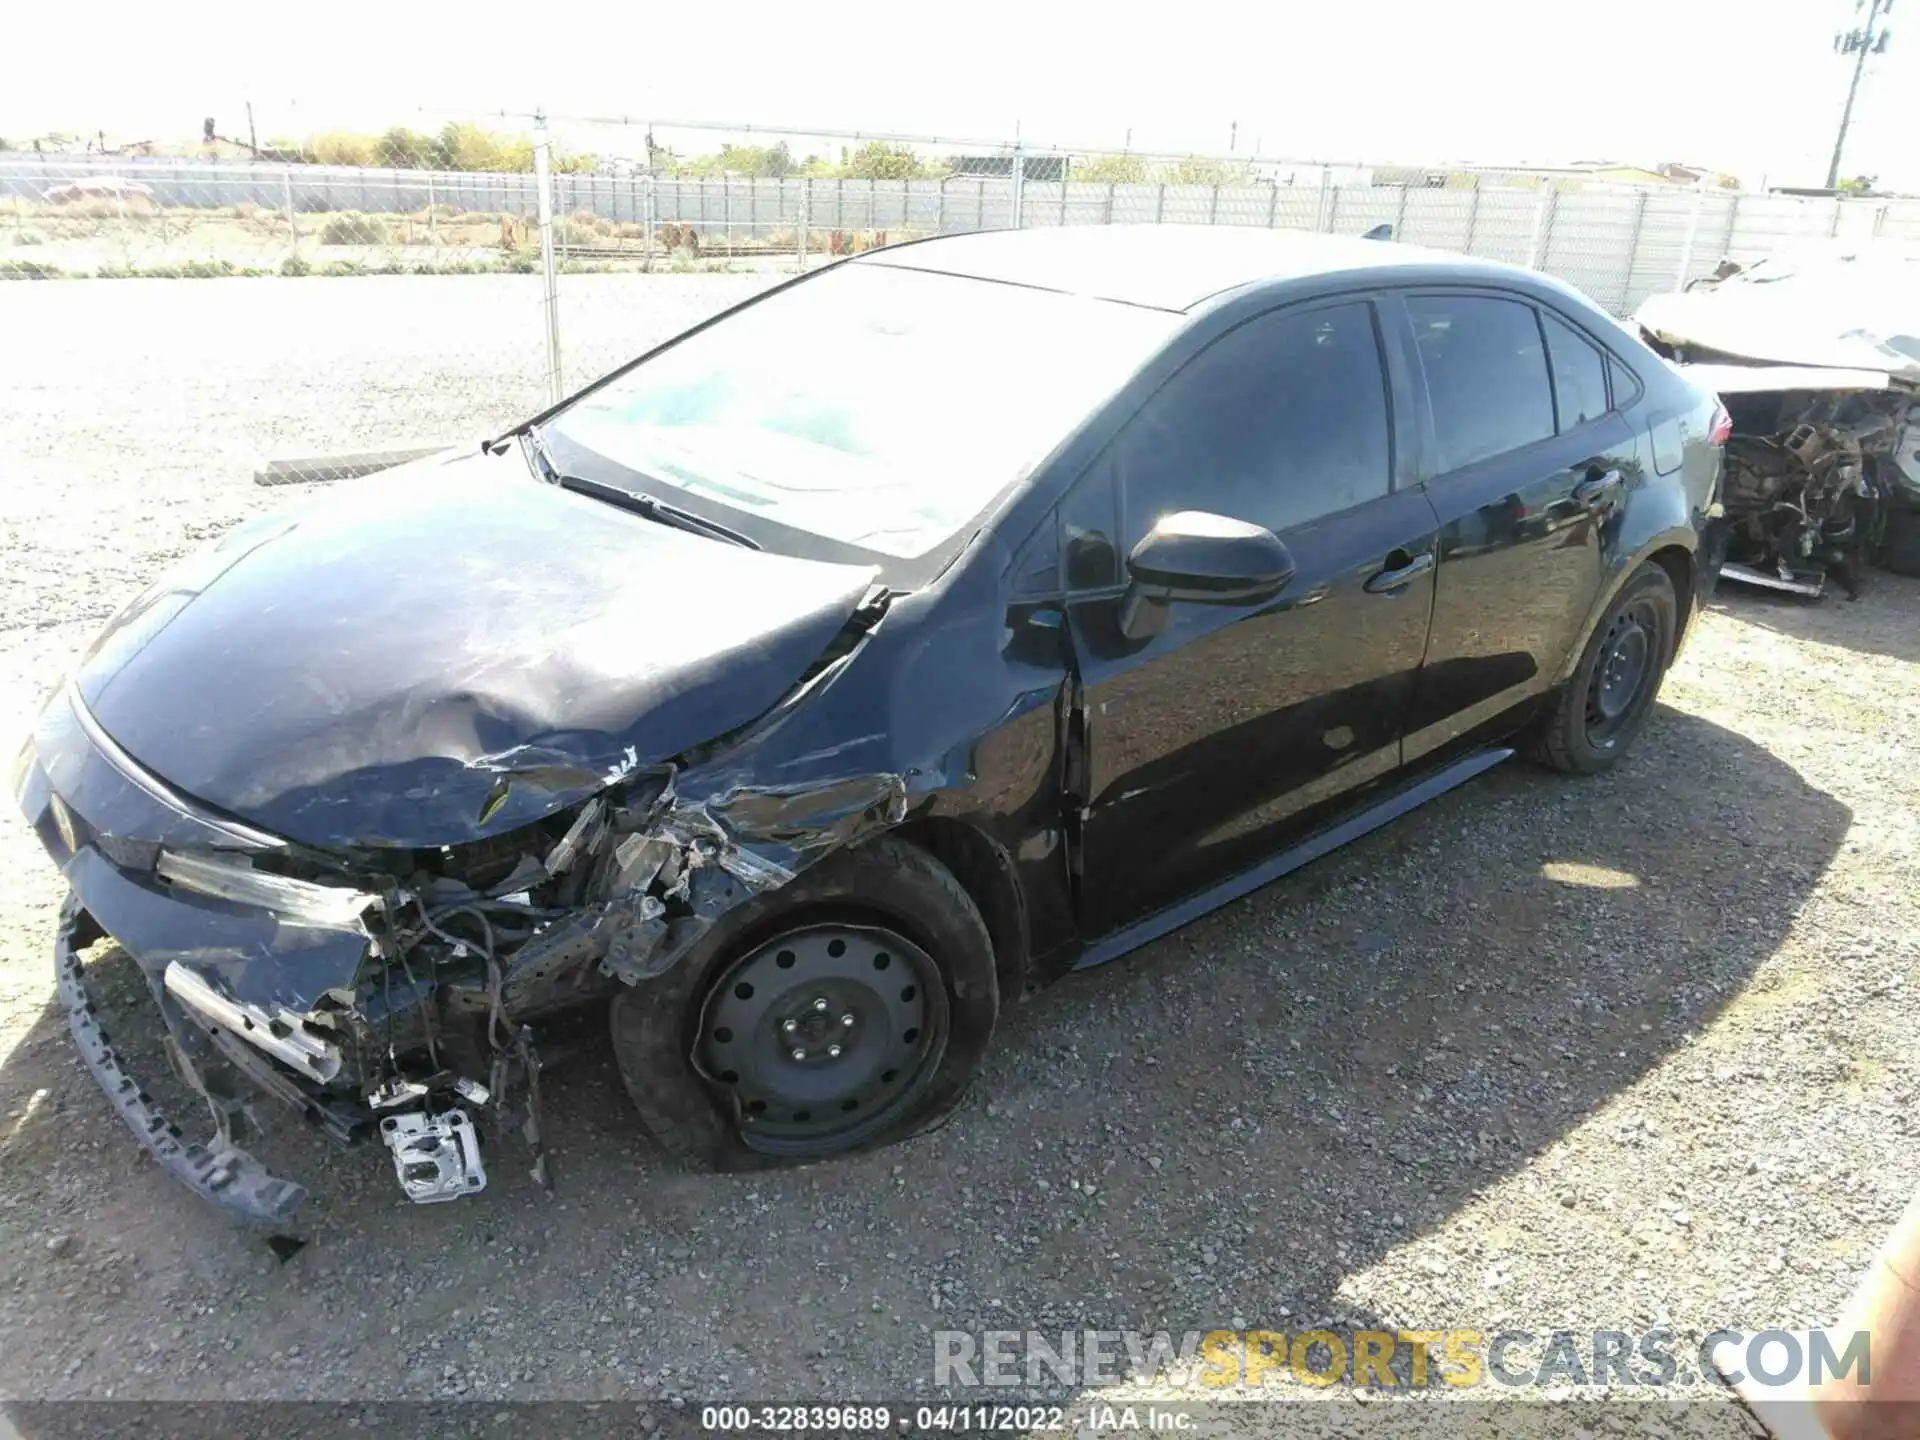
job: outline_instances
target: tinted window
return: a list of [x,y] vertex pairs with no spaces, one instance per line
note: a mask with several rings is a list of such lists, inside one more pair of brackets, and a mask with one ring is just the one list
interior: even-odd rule
[[1637,400],[1640,390],[1639,382],[1617,358],[1608,356],[1608,367],[1611,383],[1613,408],[1624,408]]
[[1533,308],[1523,303],[1478,296],[1412,296],[1406,300],[1428,386],[1439,453],[1438,468],[1444,473],[1524,446],[1556,433],[1544,346]]
[[1109,471],[1098,468],[1076,485],[1058,508],[1059,535],[1057,548],[1065,558],[1066,586],[1070,591],[1104,587],[1119,582],[1119,564],[1114,538],[1118,535],[1112,479]]
[[1162,515],[1184,509],[1205,510],[1281,530],[1386,494],[1390,487],[1389,425],[1385,383],[1370,305],[1355,304],[1259,317],[1229,332],[1182,368],[1127,427],[1109,454],[1123,487],[1127,535],[1135,541]]
[[1601,352],[1569,326],[1543,310],[1540,315],[1546,333],[1561,430],[1565,431],[1602,416],[1608,408],[1606,366]]

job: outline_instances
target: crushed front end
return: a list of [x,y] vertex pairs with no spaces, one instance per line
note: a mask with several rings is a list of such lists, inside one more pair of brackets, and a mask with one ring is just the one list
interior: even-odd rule
[[[883,775],[798,795],[701,789],[671,765],[610,775],[599,792],[497,836],[433,849],[318,848],[273,835],[180,795],[119,747],[68,686],[44,710],[14,774],[15,796],[72,891],[55,946],[59,995],[83,1059],[137,1137],[169,1173],[242,1220],[282,1227],[305,1196],[301,1186],[271,1175],[249,1152],[262,1098],[280,1101],[343,1146],[379,1139],[408,1198],[426,1204],[476,1194],[487,1184],[479,1133],[512,1138],[544,1184],[537,1026],[544,1019],[662,973],[689,951],[719,915],[784,882],[821,852],[900,819],[906,799],[900,779]],[[137,964],[164,1025],[169,1062],[211,1113],[210,1138],[194,1143],[127,1069],[87,993],[83,950],[109,937]]]
[[1724,395],[1734,424],[1726,449],[1722,496],[1730,528],[1730,549],[1723,577],[1811,596],[1821,594],[1829,577],[1850,596],[1857,595],[1863,567],[1878,556],[1891,524],[1912,504],[1916,481],[1902,470],[1912,393],[1904,384],[1869,390],[1764,390]]

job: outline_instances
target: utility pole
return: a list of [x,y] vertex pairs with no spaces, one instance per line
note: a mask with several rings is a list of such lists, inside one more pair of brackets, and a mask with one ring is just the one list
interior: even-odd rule
[[259,158],[259,152],[253,114],[253,108],[249,100],[246,105],[249,136],[249,148],[252,158],[256,160]]
[[1837,54],[1854,56],[1854,65],[1825,185],[1831,190],[1838,186],[1844,146],[1868,55],[1885,53],[1889,32],[1883,21],[1893,0],[1856,0],[1856,12],[1864,2],[1867,12],[1864,26],[1835,36],[1834,45]]

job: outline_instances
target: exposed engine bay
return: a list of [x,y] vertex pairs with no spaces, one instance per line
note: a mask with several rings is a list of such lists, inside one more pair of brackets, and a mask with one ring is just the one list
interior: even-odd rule
[[1830,578],[1850,598],[1857,597],[1865,564],[1881,559],[1891,530],[1905,525],[1901,461],[1912,397],[1904,387],[1875,391],[1788,390],[1722,394],[1733,423],[1726,449],[1721,496],[1731,528],[1725,578],[1817,596]]
[[1680,292],[1650,296],[1635,314],[1642,339],[1691,378],[1719,394],[1731,417],[1721,495],[1730,533],[1722,578],[1817,597],[1831,580],[1849,596],[1857,596],[1867,564],[1920,575],[1920,425],[1910,423],[1920,385],[1920,250],[1894,241],[1843,242],[1743,265],[1730,259]]

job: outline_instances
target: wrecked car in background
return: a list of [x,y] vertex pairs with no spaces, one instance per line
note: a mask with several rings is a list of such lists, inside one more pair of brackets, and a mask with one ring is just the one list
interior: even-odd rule
[[1648,298],[1635,317],[1647,343],[1721,395],[1731,418],[1722,497],[1729,523],[1725,578],[1811,596],[1821,595],[1829,578],[1851,596],[1857,595],[1863,566],[1873,562],[1902,575],[1920,575],[1920,424],[1911,423],[1920,386],[1920,247],[1878,240],[1727,267],[1685,291]]
[[[543,1175],[540,1039],[551,1016],[606,1005],[617,1066],[645,1126],[668,1152],[730,1169],[822,1157],[917,1134],[949,1114],[979,1066],[1003,1005],[1070,970],[1115,958],[1464,782],[1525,745],[1561,771],[1595,774],[1628,751],[1713,574],[1700,561],[1720,464],[1712,400],[1571,289],[1527,272],[1382,243],[1234,229],[1076,227],[944,238],[870,252],[762,293],[478,449],[421,460],[238,528],[162,577],[116,617],[43,710],[15,777],[20,805],[72,888],[55,948],[60,997],[86,1065],[166,1170],[241,1217],[281,1225],[303,1195],[246,1149],[261,1096],[281,1100],[335,1140],[380,1139],[409,1198],[437,1203],[486,1187],[482,1134],[523,1138]],[[145,976],[178,1073],[213,1112],[212,1139],[187,1141],[131,1074],[86,993],[89,946],[111,938]]]

